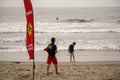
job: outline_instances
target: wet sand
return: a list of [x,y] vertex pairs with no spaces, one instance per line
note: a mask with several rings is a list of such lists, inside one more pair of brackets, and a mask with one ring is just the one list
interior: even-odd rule
[[[120,51],[114,50],[109,51],[108,49],[108,51],[104,51],[103,49],[103,51],[91,50],[75,50],[75,51],[74,53],[76,62],[80,62],[93,61],[120,61]],[[19,62],[23,61],[27,61],[30,62],[29,57],[27,51],[0,51],[0,61],[21,61]],[[59,62],[70,62],[70,56],[67,50],[58,50],[58,54],[57,52],[56,56]],[[48,53],[44,51],[38,50],[40,51],[35,51],[35,61],[38,62],[46,62]]]

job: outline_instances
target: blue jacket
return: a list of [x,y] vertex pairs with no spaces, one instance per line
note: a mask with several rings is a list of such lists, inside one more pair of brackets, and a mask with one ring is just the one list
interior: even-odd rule
[[57,49],[57,45],[56,47],[55,43],[50,43],[47,48],[48,48],[48,53],[50,56],[55,57],[55,56]]

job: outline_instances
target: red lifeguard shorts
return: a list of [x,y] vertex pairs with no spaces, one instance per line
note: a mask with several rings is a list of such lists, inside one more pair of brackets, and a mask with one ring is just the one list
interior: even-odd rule
[[52,57],[49,55],[48,54],[47,63],[50,64],[51,64],[51,61],[54,65],[58,64],[56,57]]

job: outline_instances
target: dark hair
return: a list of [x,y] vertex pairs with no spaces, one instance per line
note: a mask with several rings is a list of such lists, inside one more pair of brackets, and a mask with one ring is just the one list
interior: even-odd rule
[[73,42],[73,45],[77,44],[75,43],[77,42]]
[[53,36],[51,39],[51,42],[55,42],[55,38]]

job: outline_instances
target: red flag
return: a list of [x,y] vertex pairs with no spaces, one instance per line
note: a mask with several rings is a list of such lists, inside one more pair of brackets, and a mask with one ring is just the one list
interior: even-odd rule
[[26,29],[26,46],[30,59],[34,59],[34,25],[33,12],[32,5],[30,0],[24,0],[24,4],[26,13],[27,24]]

